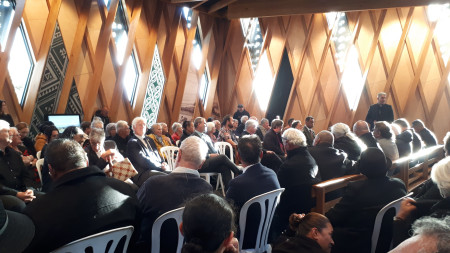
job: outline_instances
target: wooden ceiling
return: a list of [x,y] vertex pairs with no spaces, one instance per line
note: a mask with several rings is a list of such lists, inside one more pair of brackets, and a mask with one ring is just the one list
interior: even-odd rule
[[189,7],[216,17],[232,19],[252,17],[265,17],[284,16],[302,14],[325,13],[335,11],[354,11],[393,8],[403,7],[422,6],[431,4],[448,3],[448,0],[376,0],[333,0],[335,1],[326,0],[238,0],[166,0],[166,2]]

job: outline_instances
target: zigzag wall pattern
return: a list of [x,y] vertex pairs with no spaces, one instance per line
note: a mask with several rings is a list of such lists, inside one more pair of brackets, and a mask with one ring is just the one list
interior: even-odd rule
[[66,71],[68,64],[68,59],[66,50],[58,23],[56,23],[55,30],[53,36],[49,53],[47,59],[42,80],[41,81],[36,103],[30,125],[30,134],[33,136],[37,135],[39,131],[37,127],[39,123],[45,120],[45,115],[48,114],[55,113],[57,106],[59,102],[59,98],[63,84]]

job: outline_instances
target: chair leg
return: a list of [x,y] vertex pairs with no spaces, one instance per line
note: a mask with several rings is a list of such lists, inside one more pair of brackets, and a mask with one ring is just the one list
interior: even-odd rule
[[222,178],[222,176],[219,172],[218,174],[216,186],[216,190],[218,190],[220,184],[221,187],[223,196],[225,196],[224,186]]

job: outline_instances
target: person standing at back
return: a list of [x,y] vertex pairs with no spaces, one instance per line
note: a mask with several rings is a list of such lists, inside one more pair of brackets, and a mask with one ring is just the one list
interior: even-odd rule
[[370,106],[365,120],[372,127],[369,129],[373,129],[375,127],[375,123],[379,121],[386,121],[390,123],[392,123],[394,119],[394,116],[392,106],[388,104],[386,104],[387,100],[387,94],[384,92],[380,92],[377,96],[377,103]]

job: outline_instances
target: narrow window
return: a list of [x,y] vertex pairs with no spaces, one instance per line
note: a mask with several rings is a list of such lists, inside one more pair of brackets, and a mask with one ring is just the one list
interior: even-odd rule
[[133,51],[130,57],[130,58],[127,62],[123,83],[127,97],[131,104],[133,104],[136,90],[137,83],[139,78],[139,72],[135,56]]
[[209,86],[210,81],[207,69],[206,67],[205,70],[201,78],[199,90],[199,96],[205,109],[206,109],[207,97]]

